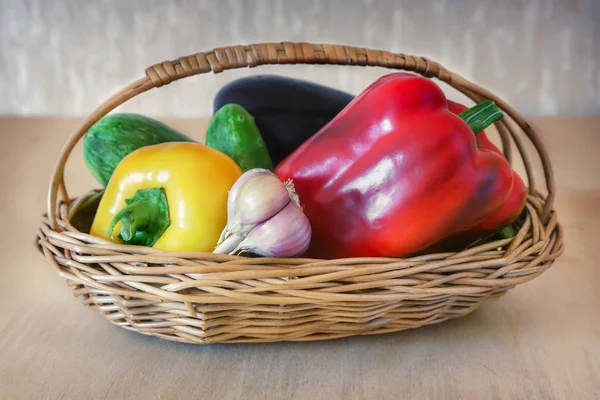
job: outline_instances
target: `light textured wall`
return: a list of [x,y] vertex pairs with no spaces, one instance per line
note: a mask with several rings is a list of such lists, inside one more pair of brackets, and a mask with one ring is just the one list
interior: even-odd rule
[[[110,0],[0,0],[0,114],[84,115],[125,84],[141,76],[145,68],[153,63],[224,45],[268,41],[312,41],[356,45],[427,56],[502,96],[526,115],[600,114],[600,0],[510,0],[364,1],[320,0],[299,1],[241,0],[218,1]],[[296,66],[272,66],[193,77],[147,93],[125,105],[122,109],[158,116],[193,117],[209,115],[212,111],[212,98],[221,86],[236,77],[260,73],[280,73],[328,84],[356,93],[386,71],[382,69],[349,67]]]

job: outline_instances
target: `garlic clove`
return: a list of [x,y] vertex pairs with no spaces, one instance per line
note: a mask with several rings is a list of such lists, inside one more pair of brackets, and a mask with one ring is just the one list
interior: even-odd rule
[[255,176],[248,180],[240,190],[236,204],[234,219],[240,226],[251,225],[255,226],[260,223],[265,221],[273,216],[283,209],[290,202],[290,198],[286,186],[274,175],[263,174],[265,175]]
[[229,254],[235,254],[243,252],[250,252],[260,256],[273,257],[290,257],[302,255],[309,248],[311,237],[311,228],[309,220],[303,212],[302,209],[292,202],[289,202],[280,212],[265,222],[258,225],[247,234],[246,238]]
[[235,211],[235,205],[238,194],[240,190],[245,184],[249,180],[255,177],[267,174],[272,174],[268,169],[255,168],[247,171],[240,176],[229,191],[227,207],[228,215],[233,215]]
[[268,169],[255,168],[257,169],[252,169],[245,172],[240,176],[229,191],[227,203],[227,223],[218,241],[218,244],[222,243],[231,233],[231,228],[236,209],[236,201],[237,201],[239,192],[246,182],[254,177],[272,173]]

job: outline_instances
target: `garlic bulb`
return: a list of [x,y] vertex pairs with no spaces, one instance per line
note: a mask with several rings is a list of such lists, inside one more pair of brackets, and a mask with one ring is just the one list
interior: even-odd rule
[[236,254],[242,252],[251,252],[258,255],[280,257],[298,256],[304,253],[310,244],[311,230],[310,223],[299,205],[299,199],[290,181],[282,183],[275,174],[267,170],[261,169],[253,169],[244,173],[233,186],[229,193],[228,202],[228,219],[227,224],[220,237],[215,253],[228,254]]

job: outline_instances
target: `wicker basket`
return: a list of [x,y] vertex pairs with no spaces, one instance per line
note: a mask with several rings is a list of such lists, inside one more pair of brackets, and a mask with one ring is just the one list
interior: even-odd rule
[[[548,155],[535,132],[515,110],[491,93],[425,58],[348,46],[300,43],[270,43],[220,48],[152,66],[146,70],[146,76],[124,88],[94,111],[68,140],[58,160],[49,186],[48,207],[38,234],[38,249],[85,304],[101,312],[109,321],[126,329],[175,341],[195,343],[301,341],[331,339],[354,335],[377,334],[419,327],[466,315],[487,300],[498,297],[514,286],[531,280],[549,268],[563,250],[562,231],[552,207],[555,193],[555,185]],[[267,64],[292,64],[296,63],[376,66],[411,71],[443,81],[475,101],[492,99],[520,129],[505,118],[496,124],[505,154],[510,161],[511,139],[516,145],[527,172],[529,192],[526,207],[517,224],[519,230],[516,237],[487,243],[456,253],[431,254],[405,259],[371,258],[326,260],[287,258],[251,258],[203,253],[170,253],[146,247],[119,245],[87,234],[102,191],[94,191],[73,200],[67,193],[63,178],[65,164],[75,145],[93,124],[120,104],[146,91],[192,75]],[[535,186],[531,163],[522,141],[523,133],[533,143],[541,160],[545,175],[547,194],[543,194]]]

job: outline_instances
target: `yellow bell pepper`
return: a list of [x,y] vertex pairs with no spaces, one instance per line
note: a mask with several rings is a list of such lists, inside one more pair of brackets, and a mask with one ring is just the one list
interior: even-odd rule
[[227,193],[242,173],[240,167],[230,158],[217,150],[201,144],[176,142],[159,144],[140,148],[126,156],[118,165],[105,189],[89,234],[122,243],[149,246],[162,250],[186,252],[212,252],[227,221]]

